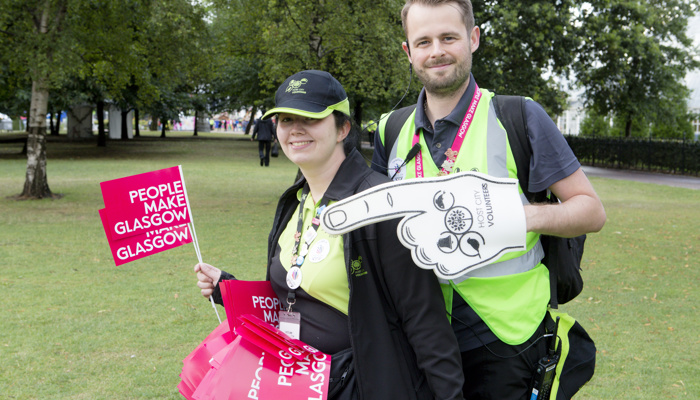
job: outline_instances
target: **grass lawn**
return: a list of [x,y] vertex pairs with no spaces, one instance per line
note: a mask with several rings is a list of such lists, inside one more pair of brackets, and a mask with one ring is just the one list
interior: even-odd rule
[[[110,141],[106,148],[97,148],[94,142],[71,143],[53,139],[48,144],[48,174],[51,191],[65,195],[61,200],[17,201],[7,198],[22,192],[27,158],[19,154],[22,144],[0,144],[0,361],[0,399],[179,399],[177,387],[182,360],[218,323],[210,304],[198,292],[192,267],[198,260],[191,244],[115,268],[97,212],[103,205],[98,182],[182,164],[203,260],[249,280],[264,279],[267,236],[279,194],[294,180],[297,168],[282,155],[272,159],[270,168],[259,167],[257,144],[241,134],[211,133],[193,139],[190,133],[169,132],[167,140],[157,139],[158,133],[145,132],[143,138],[126,142]],[[588,236],[584,262],[585,290],[579,298],[561,308],[577,317],[595,340],[599,351],[596,374],[575,399],[700,399],[700,334],[698,328],[700,233],[700,191],[596,178],[591,180],[605,204],[609,222],[601,233]]]

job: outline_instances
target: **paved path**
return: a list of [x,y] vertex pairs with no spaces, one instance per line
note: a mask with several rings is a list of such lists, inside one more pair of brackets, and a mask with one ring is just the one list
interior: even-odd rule
[[700,177],[656,173],[628,170],[610,169],[587,166],[582,166],[583,169],[587,176],[592,177],[600,177],[623,180],[629,180],[678,187],[700,190]]

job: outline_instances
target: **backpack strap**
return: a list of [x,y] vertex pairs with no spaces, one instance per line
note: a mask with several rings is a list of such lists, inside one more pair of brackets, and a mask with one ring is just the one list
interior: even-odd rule
[[[528,138],[528,131],[525,114],[525,106],[526,98],[519,96],[495,95],[492,99],[497,116],[503,125],[507,133],[508,139],[516,164],[519,183],[523,193],[530,203],[549,201],[556,201],[555,197],[548,199],[546,190],[541,192],[533,193],[529,191],[529,171],[532,154],[532,148]],[[557,291],[557,274],[558,248],[553,240],[543,240],[543,245],[547,245],[547,266],[549,271],[550,285],[550,307],[554,309],[558,308]]]
[[385,157],[387,161],[389,161],[390,153],[400,133],[402,128],[406,121],[416,108],[416,104],[414,104],[394,111],[390,113],[385,124],[384,141]]
[[510,146],[516,163],[518,179],[521,187],[525,196],[531,203],[535,202],[535,197],[543,196],[538,200],[543,201],[545,196],[539,193],[533,193],[529,191],[529,172],[530,162],[532,155],[532,149],[528,137],[528,128],[525,119],[525,103],[527,100],[521,96],[495,95],[492,100],[498,118],[501,122],[506,130]]

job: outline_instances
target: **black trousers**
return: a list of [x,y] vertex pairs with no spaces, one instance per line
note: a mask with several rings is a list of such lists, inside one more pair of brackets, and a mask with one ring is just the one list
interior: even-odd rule
[[[543,321],[531,338],[521,345],[511,346],[499,340],[473,350],[462,352],[461,356],[465,378],[463,389],[464,398],[468,400],[530,400],[530,387],[535,367],[538,360],[546,355],[550,337],[542,338],[545,333],[545,321]],[[548,313],[544,319],[551,319]]]
[[265,166],[269,166],[271,146],[271,142],[269,141],[258,141],[259,151],[259,156],[261,160],[261,167],[264,163]]

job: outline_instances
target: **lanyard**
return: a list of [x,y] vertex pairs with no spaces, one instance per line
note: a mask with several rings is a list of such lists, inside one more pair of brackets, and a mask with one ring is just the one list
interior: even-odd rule
[[[455,138],[452,145],[445,153],[447,157],[440,170],[438,176],[447,175],[452,171],[452,167],[456,161],[457,156],[472,122],[479,102],[482,96],[482,93],[476,84],[473,97]],[[416,178],[420,178],[424,177],[424,167],[422,155],[422,151],[419,151],[415,158],[415,170]],[[420,142],[420,129],[415,134],[412,143],[414,145]]]
[[310,246],[317,235],[320,224],[320,215],[329,203],[329,199],[324,195],[317,210],[312,220],[312,225],[307,230],[304,235],[304,244],[301,243],[301,232],[303,225],[303,216],[305,203],[309,195],[310,189],[308,183],[304,187],[302,193],[299,208],[297,227],[294,237],[295,241],[292,251],[292,265],[287,274],[286,281],[289,288],[287,302],[288,300],[289,311],[295,302],[295,290],[300,286],[302,278],[301,268],[304,262]]

